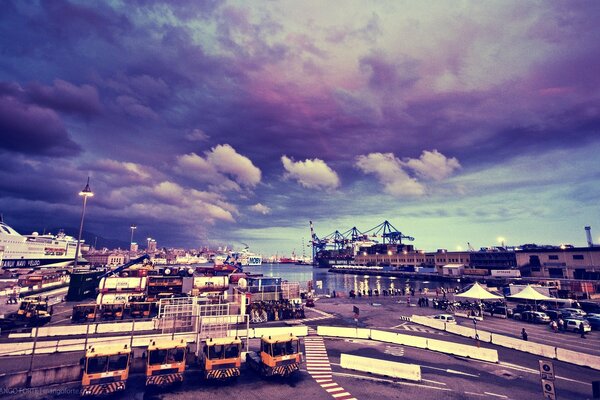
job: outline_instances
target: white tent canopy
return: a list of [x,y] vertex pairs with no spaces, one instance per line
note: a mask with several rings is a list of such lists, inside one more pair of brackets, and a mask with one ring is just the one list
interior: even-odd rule
[[485,300],[497,300],[505,298],[503,297],[489,292],[482,287],[479,283],[475,282],[471,288],[465,292],[455,295],[455,297],[460,298],[472,299]]
[[554,298],[545,295],[540,293],[528,284],[523,290],[516,294],[509,296],[510,298],[528,300],[540,301],[543,300],[554,300]]

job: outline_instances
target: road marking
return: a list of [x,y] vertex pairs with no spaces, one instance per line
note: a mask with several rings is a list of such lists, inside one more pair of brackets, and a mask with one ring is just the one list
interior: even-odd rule
[[452,374],[456,374],[461,375],[474,377],[478,378],[481,376],[477,375],[468,373],[460,371],[450,369],[446,369],[428,366],[422,365],[421,368],[425,368],[437,370]]
[[422,388],[426,388],[436,390],[444,391],[448,391],[452,392],[452,389],[432,386],[415,383],[406,382],[402,381],[396,381],[388,379],[378,378],[370,376],[361,375],[338,372],[333,372],[333,375],[337,375],[347,377],[356,378],[375,381],[377,382],[381,382],[401,385],[408,386],[414,386]]
[[508,396],[497,394],[489,392],[484,392],[484,394],[491,396],[493,396],[503,398],[508,398]]
[[432,380],[425,379],[421,379],[422,381],[427,382],[428,382],[441,385],[446,386],[447,384],[443,382],[440,382]]
[[479,393],[465,391],[464,393],[466,394],[473,395],[477,396],[486,397],[487,395]]
[[[518,371],[525,372],[537,375],[539,374],[539,370],[537,370],[526,367],[513,364],[504,362],[497,363],[507,368],[516,370]],[[589,386],[592,386],[592,384],[588,382],[585,382],[565,377],[559,376],[555,376],[556,379],[560,379],[565,381],[577,383]]]

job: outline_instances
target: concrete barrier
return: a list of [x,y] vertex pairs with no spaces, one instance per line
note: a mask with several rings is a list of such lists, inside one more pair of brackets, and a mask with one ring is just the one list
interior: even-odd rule
[[25,387],[27,383],[27,378],[28,376],[27,371],[21,371],[17,372],[13,372],[2,374],[0,374],[0,388],[4,388],[8,389],[13,388],[18,388]]
[[438,320],[428,317],[413,315],[411,318],[412,321],[419,324],[434,328],[435,329],[441,330],[445,331],[446,327],[446,323],[444,321]]
[[403,345],[425,349],[427,349],[427,338],[391,332],[376,330],[371,329],[371,339],[373,340]]
[[519,339],[501,335],[493,334],[493,343],[501,346],[525,352],[552,359],[556,358],[556,347],[533,342],[526,341]]
[[428,339],[427,343],[429,350],[441,352],[469,358],[492,362],[497,363],[499,359],[497,350],[482,348],[474,346],[461,344],[433,339]]
[[571,363],[578,365],[585,366],[598,370],[600,370],[600,357],[569,350],[558,348],[556,348],[556,356],[558,360]]
[[58,384],[77,381],[81,379],[81,367],[78,363],[74,365],[64,365],[55,367],[36,370],[32,371],[31,386],[34,387],[44,386],[52,384]]
[[476,330],[473,328],[463,326],[455,324],[446,324],[446,332],[452,333],[458,335],[475,339],[475,335],[477,335],[480,341],[485,342],[492,343],[492,333],[486,331],[480,330]]
[[371,330],[363,328],[337,327],[321,326],[317,326],[317,334],[321,336],[337,337],[352,338],[356,338],[369,339],[371,335]]
[[297,337],[307,336],[308,332],[308,326],[286,326],[284,327],[260,328],[251,329],[251,336],[248,338],[259,338],[263,336],[271,336],[286,335],[291,334]]
[[341,353],[340,363],[341,367],[353,370],[372,373],[380,375],[420,382],[421,380],[421,370],[419,365],[401,363],[346,354]]

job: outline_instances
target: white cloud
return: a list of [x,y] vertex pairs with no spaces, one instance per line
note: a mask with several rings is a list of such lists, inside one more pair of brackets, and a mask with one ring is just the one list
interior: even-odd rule
[[228,174],[234,177],[236,182],[246,186],[253,187],[260,183],[261,179],[261,171],[255,166],[249,158],[239,154],[229,144],[215,146],[207,155],[207,159],[219,172]]
[[259,203],[256,204],[249,207],[249,208],[251,211],[265,215],[270,214],[271,210],[269,207]]
[[199,181],[211,183],[213,189],[224,191],[240,191],[241,187],[254,188],[261,180],[261,170],[254,165],[250,159],[238,153],[229,144],[215,146],[209,151],[205,152],[205,158],[194,153],[178,156],[176,161],[177,165],[176,170],[180,173],[186,176],[191,177]]
[[[375,175],[380,183],[384,185],[384,192],[396,197],[418,197],[427,194],[427,186],[418,180],[439,182],[449,177],[455,171],[462,167],[456,158],[448,158],[436,150],[430,151],[424,150],[418,159],[409,159],[400,160],[391,153],[374,153],[358,156],[355,166],[365,173]],[[411,176],[407,170],[411,169],[416,177]]]
[[185,135],[185,138],[190,141],[205,141],[209,139],[209,136],[201,129],[193,129],[192,131]]
[[93,163],[92,166],[97,170],[111,174],[118,175],[121,179],[126,178],[135,181],[146,181],[152,178],[152,168],[129,162],[123,162],[110,159],[102,159]]
[[416,197],[424,195],[426,190],[425,186],[419,182],[414,178],[410,177],[403,168],[403,162],[395,157],[392,153],[369,153],[371,154],[358,156],[355,165],[366,174],[372,174],[376,176],[380,183],[384,185],[384,192],[396,197]]
[[336,172],[331,169],[325,162],[319,159],[308,159],[296,162],[284,155],[280,158],[286,171],[285,178],[290,178],[295,180],[303,186],[307,188],[326,189],[334,189],[340,186],[340,180]]
[[428,180],[440,181],[445,179],[458,169],[462,167],[456,158],[448,158],[436,150],[430,151],[424,150],[419,159],[410,159],[404,164],[415,171],[418,176],[423,179]]

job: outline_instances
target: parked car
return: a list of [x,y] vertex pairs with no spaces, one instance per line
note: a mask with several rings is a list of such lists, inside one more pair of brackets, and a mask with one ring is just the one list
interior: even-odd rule
[[588,322],[593,330],[600,330],[600,314],[588,314],[586,317],[587,322]]
[[568,316],[575,317],[579,317],[581,318],[586,316],[586,312],[580,309],[576,308],[562,308],[559,310],[563,315]]
[[525,311],[514,315],[514,319],[521,320],[532,323],[538,323],[545,324],[550,323],[551,320],[549,316],[542,312],[536,311]]
[[549,316],[551,320],[557,320],[562,317],[562,313],[558,310],[547,310],[543,312]]
[[500,305],[498,306],[491,306],[484,310],[491,313],[491,314],[498,315],[505,315],[510,318],[513,316],[513,310],[505,306]]
[[443,321],[447,323],[454,324],[456,324],[456,320],[454,316],[449,314],[439,314],[432,317],[435,319]]
[[580,324],[584,323],[583,324],[584,328],[584,332],[590,332],[592,328],[588,321],[583,319],[573,318],[568,318],[564,320],[565,324],[564,326],[566,331],[571,331],[578,332]]

